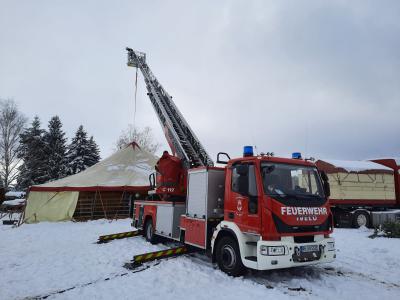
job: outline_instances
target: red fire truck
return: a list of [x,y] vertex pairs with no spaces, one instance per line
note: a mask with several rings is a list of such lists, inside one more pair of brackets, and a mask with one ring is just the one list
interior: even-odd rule
[[333,261],[335,257],[334,239],[330,236],[333,229],[333,220],[327,199],[329,195],[329,184],[325,173],[320,173],[312,162],[302,159],[300,153],[294,153],[292,158],[278,158],[269,153],[255,156],[251,146],[245,146],[243,157],[231,159],[227,153],[218,153],[217,162],[225,167],[216,167],[172,100],[148,67],[145,54],[128,48],[128,66],[139,68],[144,76],[149,97],[163,128],[173,154],[165,151],[156,166],[156,173],[149,177],[152,189],[146,199],[137,199],[134,203],[133,226],[142,230],[146,239],[154,243],[160,237],[178,241],[204,251],[212,257],[221,270],[232,276],[240,276],[247,268],[259,270],[264,270],[308,265]]

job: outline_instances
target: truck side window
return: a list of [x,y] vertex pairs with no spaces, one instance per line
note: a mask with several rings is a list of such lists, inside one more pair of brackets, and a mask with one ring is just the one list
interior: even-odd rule
[[256,214],[258,211],[258,196],[256,180],[255,172],[255,168],[253,164],[248,164],[248,175],[242,175],[238,174],[237,169],[238,165],[234,166],[232,170],[232,177],[231,188],[233,192],[240,193],[240,185],[244,183],[248,186],[245,193],[242,192],[241,194],[248,197],[248,210],[249,214]]
[[249,197],[248,210],[249,214],[257,214],[258,210],[258,196],[256,178],[255,173],[255,169],[254,165],[249,165],[249,171],[248,175],[249,179]]
[[231,188],[233,192],[239,193],[239,179],[240,175],[237,172],[236,165],[232,170],[232,183]]
[[254,165],[249,165],[249,171],[248,175],[249,179],[249,196],[258,196],[257,189],[255,173],[255,170]]

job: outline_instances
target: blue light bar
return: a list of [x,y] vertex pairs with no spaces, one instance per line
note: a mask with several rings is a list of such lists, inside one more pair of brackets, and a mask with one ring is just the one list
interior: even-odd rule
[[251,146],[244,146],[243,155],[245,157],[249,156],[253,156],[254,155],[253,151],[253,147]]
[[302,157],[301,158],[301,153],[299,152],[295,152],[293,153],[292,154],[292,158],[295,159],[301,159]]

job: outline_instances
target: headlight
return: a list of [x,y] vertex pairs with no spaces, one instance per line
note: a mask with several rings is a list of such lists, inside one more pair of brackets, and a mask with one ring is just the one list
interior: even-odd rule
[[327,251],[334,251],[335,249],[335,243],[333,242],[328,242],[327,245]]
[[283,246],[262,246],[261,245],[260,250],[261,255],[276,256],[285,255],[285,247]]

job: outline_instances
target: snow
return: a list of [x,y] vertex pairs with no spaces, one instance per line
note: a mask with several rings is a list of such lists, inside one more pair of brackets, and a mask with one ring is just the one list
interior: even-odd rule
[[8,200],[3,202],[3,206],[4,205],[16,206],[24,203],[25,201],[25,199],[15,199],[13,200]]
[[10,191],[6,193],[5,196],[8,197],[15,197],[20,198],[24,196],[25,196],[25,192],[19,191]]
[[[334,234],[337,248],[337,260],[331,264],[263,272],[252,272],[241,278],[231,278],[220,271],[211,264],[208,259],[200,255],[182,257],[166,260],[142,272],[134,273],[121,267],[136,254],[167,248],[165,245],[151,245],[140,237],[130,238],[99,245],[95,243],[99,235],[132,230],[128,219],[111,222],[103,220],[78,223],[70,222],[29,224],[16,228],[0,225],[0,274],[4,274],[0,283],[0,299],[17,299],[42,295],[76,286],[78,287],[60,294],[55,294],[47,299],[219,299],[367,299],[398,299],[400,294],[400,262],[398,258],[400,253],[400,240],[383,238],[368,239],[372,231],[368,229],[336,229]],[[127,273],[124,277],[117,275]],[[92,285],[84,285],[94,281]],[[113,277],[107,281],[103,279]]]
[[121,164],[117,164],[119,165],[111,165],[107,166],[107,171],[118,171],[125,165]]
[[326,162],[336,167],[345,169],[346,171],[351,172],[358,172],[370,170],[386,170],[393,171],[392,169],[382,165],[373,162],[367,161],[352,161],[340,160],[322,159],[322,161]]

